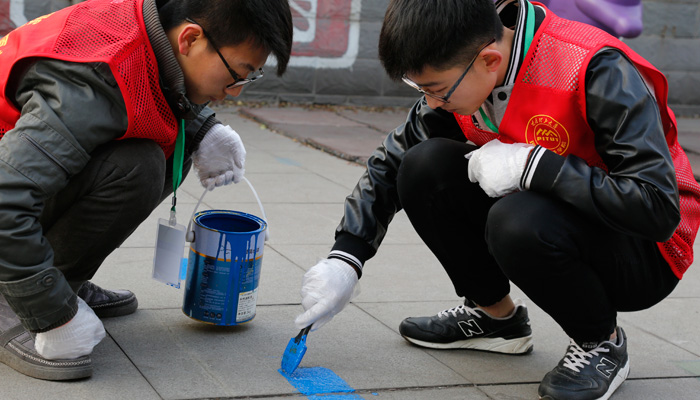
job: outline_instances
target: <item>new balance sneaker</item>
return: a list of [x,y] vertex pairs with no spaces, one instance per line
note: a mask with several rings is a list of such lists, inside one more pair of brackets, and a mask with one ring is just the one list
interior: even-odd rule
[[76,294],[84,300],[93,310],[99,318],[116,317],[131,314],[135,312],[138,306],[138,302],[134,293],[127,290],[119,290],[113,291],[104,289],[89,281],[87,281],[81,285]]
[[4,297],[0,295],[0,362],[25,375],[39,379],[59,381],[79,379],[91,376],[93,372],[91,359],[88,355],[73,359],[50,360],[39,355],[34,346],[34,336],[23,327],[18,317],[11,309]]
[[616,342],[606,341],[602,342],[594,349],[587,351],[571,340],[566,354],[556,367],[545,376],[539,387],[538,392],[540,399],[555,400],[607,400],[629,375],[629,361],[626,336],[622,328],[618,327]]
[[481,309],[470,300],[466,300],[464,305],[445,310],[432,317],[410,317],[401,322],[399,329],[402,336],[411,343],[425,347],[437,349],[469,349],[512,354],[522,354],[529,353],[532,349],[532,335],[526,305],[518,298],[515,302],[515,309],[510,316],[503,318],[494,318]]

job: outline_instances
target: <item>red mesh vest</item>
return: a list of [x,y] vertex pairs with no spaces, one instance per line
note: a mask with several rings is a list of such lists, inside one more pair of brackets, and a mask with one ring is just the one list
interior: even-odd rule
[[13,69],[21,60],[33,57],[51,58],[74,62],[104,62],[108,64],[118,84],[125,102],[128,116],[128,130],[122,138],[145,138],[153,140],[160,145],[167,157],[172,154],[177,134],[177,122],[160,89],[157,63],[147,35],[143,19],[142,6],[143,0],[91,0],[36,19],[13,31],[0,40],[0,138],[14,127],[20,113],[13,101]]
[[671,239],[658,245],[662,254],[671,267],[675,275],[680,279],[693,261],[693,245],[700,222],[700,187],[694,178],[688,158],[677,141],[677,130],[675,117],[667,103],[668,86],[664,75],[623,43],[607,33],[584,24],[559,18],[547,9],[547,15],[535,36],[518,75],[510,100],[497,134],[476,128],[470,116],[455,115],[466,137],[480,146],[496,138],[506,143],[520,142],[540,145],[561,155],[573,154],[585,160],[590,165],[607,169],[594,147],[594,133],[586,122],[585,75],[587,66],[594,54],[603,47],[614,47],[624,52],[654,87],[668,144],[675,168],[680,198],[681,221]]

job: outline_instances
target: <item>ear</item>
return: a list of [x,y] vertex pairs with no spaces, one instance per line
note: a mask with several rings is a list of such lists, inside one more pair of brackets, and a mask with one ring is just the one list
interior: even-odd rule
[[484,64],[488,71],[491,72],[498,71],[499,68],[504,59],[503,54],[499,50],[495,49],[486,49],[481,52],[480,57],[484,62]]
[[191,52],[195,45],[195,43],[201,42],[201,39],[204,37],[201,29],[198,25],[189,23],[182,26],[180,31],[177,37],[178,44],[178,48],[179,52],[183,55],[187,55]]

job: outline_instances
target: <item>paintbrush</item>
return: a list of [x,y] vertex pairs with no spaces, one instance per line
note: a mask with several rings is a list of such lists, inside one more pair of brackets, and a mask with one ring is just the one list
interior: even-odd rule
[[306,339],[311,327],[311,325],[302,329],[296,337],[290,339],[282,358],[281,365],[281,369],[288,374],[292,374],[299,365],[306,351]]

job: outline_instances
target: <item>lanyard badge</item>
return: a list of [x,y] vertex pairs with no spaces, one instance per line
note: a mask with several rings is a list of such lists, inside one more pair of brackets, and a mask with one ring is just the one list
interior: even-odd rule
[[184,264],[183,253],[184,253],[186,228],[182,225],[177,223],[176,214],[176,192],[182,181],[184,158],[184,120],[181,120],[180,128],[176,142],[175,151],[173,155],[173,197],[169,220],[161,219],[158,220],[152,277],[156,280],[177,288],[180,288],[181,271]]

